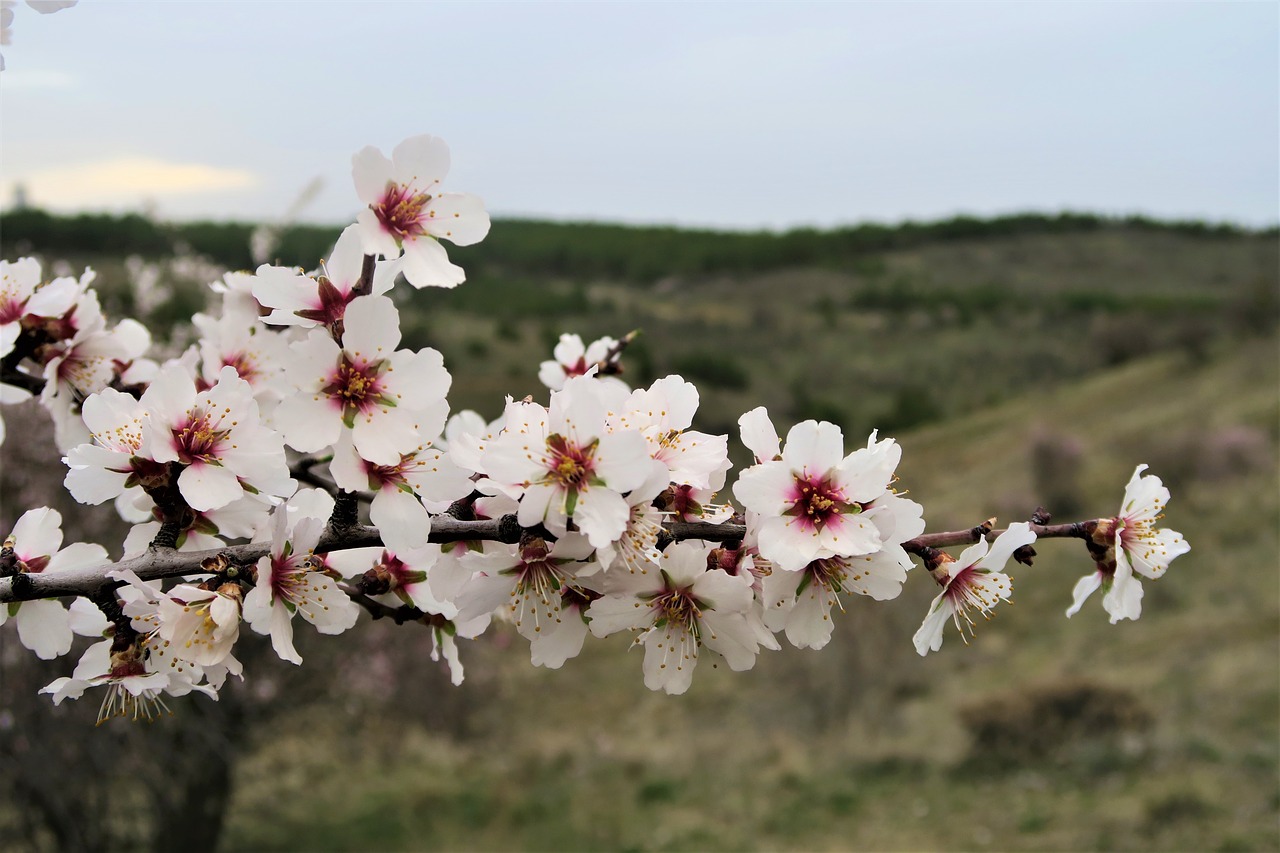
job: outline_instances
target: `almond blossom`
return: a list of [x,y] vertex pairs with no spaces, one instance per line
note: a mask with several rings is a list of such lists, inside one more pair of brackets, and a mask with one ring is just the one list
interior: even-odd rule
[[71,677],[58,678],[40,690],[41,694],[51,694],[55,706],[67,698],[78,699],[88,688],[103,687],[106,691],[96,720],[99,725],[116,716],[152,721],[163,713],[171,713],[161,694],[183,695],[195,689],[216,700],[218,695],[212,686],[196,684],[186,679],[176,678],[172,672],[155,666],[149,645],[140,637],[120,651],[112,651],[113,641],[108,639],[90,646],[83,655]]
[[454,287],[466,279],[463,270],[450,262],[439,240],[446,239],[461,247],[477,243],[487,235],[491,223],[480,198],[469,194],[439,192],[439,188],[450,167],[449,149],[442,139],[427,134],[406,139],[393,149],[391,160],[370,145],[353,156],[353,176],[358,199],[369,206],[358,214],[357,225],[365,253],[392,259],[403,256],[403,274],[413,287]]
[[557,669],[581,650],[587,630],[583,609],[592,599],[591,583],[586,577],[599,570],[599,565],[589,561],[594,549],[583,535],[569,534],[549,545],[541,538],[531,538],[512,551],[467,555],[461,558],[462,566],[476,573],[457,597],[458,617],[465,620],[499,610],[531,644],[533,664]]
[[138,455],[162,463],[177,463],[181,468],[176,484],[189,507],[201,511],[223,507],[251,492],[287,498],[297,486],[289,476],[280,435],[259,423],[259,410],[250,385],[230,366],[222,367],[217,383],[205,391],[198,391],[194,380],[180,365],[172,364],[165,367],[140,400],[150,414],[143,422],[143,441]]
[[[161,695],[182,696],[195,691],[217,700],[217,690],[228,673],[240,674],[240,663],[228,655],[220,664],[203,667],[174,656],[171,644],[160,636],[159,602],[164,596],[158,584],[142,582],[134,572],[127,571],[109,572],[107,577],[127,583],[117,591],[122,601],[122,613],[130,619],[130,626],[137,634],[130,643],[120,644],[109,622],[95,608],[93,618],[79,613],[79,622],[93,624],[95,636],[108,635],[106,639],[89,647],[82,656],[72,676],[56,679],[39,692],[51,694],[55,705],[67,698],[78,699],[88,688],[103,687],[106,692],[99,710],[98,725],[115,715],[151,721],[162,712],[170,712]],[[72,606],[73,621],[78,615]],[[77,633],[91,634],[82,628]]]
[[293,615],[299,614],[322,634],[339,634],[352,627],[358,619],[359,607],[324,573],[317,570],[313,555],[325,526],[325,519],[295,511],[291,519],[290,504],[283,504],[275,510],[271,553],[259,559],[255,584],[245,597],[243,611],[245,620],[255,632],[271,635],[273,648],[282,659],[300,665],[302,661],[293,644]]
[[399,465],[403,454],[413,452],[428,437],[438,435],[445,423],[450,378],[439,352],[428,347],[416,352],[396,350],[400,340],[399,313],[387,296],[368,296],[356,299],[346,308],[341,346],[323,331],[313,330],[305,341],[292,345],[293,354],[286,368],[299,393],[280,402],[272,419],[289,445],[302,452],[317,452],[336,444],[344,428],[352,431],[353,445],[361,458],[382,466]]
[[[359,295],[357,289],[362,277],[365,254],[358,225],[350,225],[341,233],[327,262],[322,264],[321,272],[313,276],[302,275],[297,269],[265,265],[258,267],[252,292],[261,305],[273,309],[263,322],[279,325],[289,325],[311,328],[318,326],[335,327],[342,320],[347,305]],[[389,292],[402,265],[397,261],[380,261],[376,263],[370,294],[379,295]]]
[[1171,495],[1158,476],[1142,474],[1149,466],[1142,464],[1137,466],[1125,490],[1120,514],[1109,520],[1099,520],[1095,540],[1101,538],[1108,548],[1105,556],[1097,561],[1098,570],[1080,579],[1073,590],[1073,604],[1065,613],[1069,617],[1078,612],[1085,601],[1100,587],[1104,589],[1103,605],[1113,625],[1124,619],[1137,619],[1141,615],[1142,587],[1134,572],[1155,580],[1161,577],[1173,559],[1188,552],[1191,548],[1181,534],[1169,528],[1156,529],[1154,525],[1161,517]]
[[[871,519],[862,517],[865,506],[885,494],[902,451],[890,438],[876,444],[874,433],[866,447],[844,455],[842,430],[834,424],[809,420],[794,426],[789,433],[779,461],[763,461],[743,472],[734,486],[734,494],[757,518],[760,554],[784,571],[798,571],[816,559],[831,556],[849,557],[871,553],[882,547],[878,531]],[[759,424],[745,415],[743,419],[758,431]]]
[[766,623],[771,629],[784,631],[789,641],[798,648],[821,649],[829,642],[833,632],[832,609],[844,610],[841,594],[863,595],[878,600],[890,600],[899,595],[913,562],[900,544],[924,532],[922,506],[893,494],[887,494],[867,504],[863,514],[875,524],[881,536],[880,548],[870,554],[818,558],[797,572],[777,571],[765,577],[762,584]]
[[943,629],[948,619],[953,621],[966,643],[973,632],[974,623],[969,611],[977,610],[985,619],[1000,601],[1009,601],[1011,594],[1011,578],[1001,570],[1017,549],[1035,542],[1036,535],[1027,522],[1018,522],[1011,525],[989,545],[984,537],[968,548],[955,560],[945,562],[933,572],[935,579],[943,588],[932,604],[925,619],[913,639],[917,652],[922,656],[940,649],[943,639]]
[[338,487],[348,491],[370,490],[374,493],[370,508],[370,521],[381,530],[384,543],[394,551],[406,551],[425,546],[432,525],[426,504],[441,511],[454,501],[467,496],[474,490],[468,474],[452,462],[448,456],[427,444],[421,444],[410,452],[401,453],[397,464],[379,465],[362,459],[352,443],[348,433],[343,431],[335,449],[330,470]]
[[543,522],[554,533],[563,535],[571,518],[595,547],[602,547],[621,537],[631,516],[631,508],[622,495],[643,484],[657,464],[648,456],[645,439],[638,431],[606,431],[606,409],[591,377],[580,377],[567,383],[563,391],[553,392],[549,411],[533,403],[510,403],[507,408],[504,433],[486,444],[481,461],[489,478],[488,483],[521,502],[517,518],[526,528]]
[[192,316],[192,323],[200,333],[200,372],[197,383],[203,390],[216,383],[223,367],[229,366],[235,369],[237,375],[251,386],[261,411],[270,413],[277,402],[294,391],[280,369],[288,352],[289,340],[276,331],[262,327],[255,316],[250,318],[229,309],[219,319],[200,313]]
[[13,262],[0,260],[0,357],[12,351],[22,329],[22,318],[29,316],[36,318],[58,318],[69,312],[81,290],[75,279],[61,278],[42,286],[41,265],[35,258],[25,257]]
[[161,596],[158,606],[159,625],[157,634],[169,644],[169,648],[174,657],[202,666],[215,666],[226,662],[239,635],[243,595],[239,584],[227,583],[216,589],[207,589],[188,584],[179,584]]
[[[609,336],[602,337],[585,346],[579,334],[562,334],[553,351],[553,359],[541,362],[538,374],[539,381],[553,391],[562,389],[567,379],[587,374],[593,367],[602,367],[620,342]],[[612,383],[625,392],[626,386],[620,379],[610,376],[597,376],[601,381]]]
[[83,419],[93,441],[70,448],[64,460],[69,469],[63,483],[77,501],[87,504],[99,504],[118,497],[144,480],[157,482],[167,476],[163,464],[140,456],[143,439],[143,424],[148,416],[146,406],[134,397],[109,387],[88,397],[81,406]]
[[[18,520],[3,545],[5,552],[13,554],[17,573],[39,573],[64,571],[83,568],[107,562],[107,551],[97,544],[75,543],[62,548],[61,516],[56,510],[42,507],[25,512]],[[0,605],[0,626],[12,618],[17,628],[20,642],[42,659],[49,660],[67,653],[71,647],[73,632],[67,612],[62,603],[54,599],[40,599]]]
[[609,574],[604,596],[591,603],[587,612],[591,633],[600,638],[626,629],[639,632],[633,644],[645,646],[644,671],[646,687],[675,695],[687,692],[703,645],[721,656],[734,672],[753,667],[759,647],[745,616],[754,601],[750,585],[746,578],[733,577],[720,569],[708,569],[708,546],[695,540],[671,544],[663,554],[659,572],[643,574]]
[[689,429],[699,404],[699,395],[696,387],[679,376],[672,375],[657,380],[647,389],[634,390],[608,418],[611,430],[637,430],[644,436],[652,456],[669,470],[669,482],[703,489],[711,487],[713,478],[728,467],[727,436],[716,436]]

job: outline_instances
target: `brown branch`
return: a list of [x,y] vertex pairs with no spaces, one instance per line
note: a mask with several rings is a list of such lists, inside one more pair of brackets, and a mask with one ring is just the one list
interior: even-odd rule
[[34,395],[39,395],[45,386],[44,378],[20,371],[7,362],[0,365],[0,383],[20,388]]
[[[915,553],[912,548],[936,548],[975,543],[981,538],[992,540],[1008,529],[993,529],[985,525],[980,525],[971,529],[924,534],[902,544],[909,553]],[[1037,539],[1058,538],[1084,538],[1083,522],[1062,524],[1044,525],[1030,523],[1031,530],[1036,533]]]
[[[22,573],[0,579],[0,602],[20,601],[73,595],[91,597],[122,584],[105,576],[109,572],[129,570],[145,581],[209,572],[201,566],[206,560],[244,566],[250,565],[271,552],[268,541],[197,552],[182,552],[171,549],[152,549],[142,556],[105,565],[47,573]],[[477,540],[517,543],[523,530],[513,515],[487,520],[467,521],[440,514],[432,519],[430,541],[438,543]],[[699,522],[674,522],[666,525],[666,532],[673,540],[696,539],[723,542],[743,539],[746,525]],[[904,550],[922,557],[926,549],[974,543],[982,535],[993,538],[1003,532],[981,525],[970,529],[926,534],[903,543]],[[317,553],[383,545],[380,532],[374,527],[355,526],[341,531],[326,531],[316,548]],[[1039,538],[1085,537],[1084,521],[1071,524],[1031,525]]]
[[624,372],[620,359],[626,348],[641,334],[638,329],[628,333],[615,343],[613,347],[596,363],[599,368],[598,375],[616,375]]
[[[106,577],[107,572],[131,570],[143,581],[209,572],[200,566],[205,560],[247,566],[270,553],[271,542],[258,542],[217,549],[187,552],[170,549],[152,549],[142,556],[109,564],[64,571],[18,574],[8,578],[0,578],[0,602],[19,601],[66,596],[92,596],[101,591],[119,586],[120,582]],[[470,540],[517,542],[519,528],[514,518],[479,521],[461,521],[444,516],[433,519],[430,540],[441,543]],[[383,545],[380,533],[376,528],[357,526],[336,534],[329,532],[322,536],[316,549],[318,553]]]
[[374,620],[385,618],[390,618],[398,625],[408,622],[419,621],[427,614],[412,605],[402,605],[398,607],[392,607],[377,601],[349,584],[339,582],[338,587],[350,597],[352,601],[369,612]]

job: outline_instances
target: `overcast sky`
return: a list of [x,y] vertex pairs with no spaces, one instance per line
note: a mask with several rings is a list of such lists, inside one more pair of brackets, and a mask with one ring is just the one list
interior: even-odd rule
[[167,218],[263,219],[279,216],[313,177],[325,183],[303,218],[339,224],[352,218],[358,206],[350,180],[350,155],[368,143],[388,151],[407,136],[429,131],[449,141],[455,165],[444,189],[479,193],[494,214],[732,227],[784,227],[1018,211],[1067,209],[1273,224],[1280,218],[1280,3],[756,3],[134,2],[83,0],[78,6],[47,16],[18,3],[0,82],[0,192],[7,204],[18,181],[34,203],[58,209],[153,209]]

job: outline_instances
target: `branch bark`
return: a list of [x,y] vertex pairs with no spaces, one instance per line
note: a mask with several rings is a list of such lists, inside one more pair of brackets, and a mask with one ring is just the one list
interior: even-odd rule
[[[107,577],[108,572],[131,570],[144,581],[211,572],[201,566],[206,560],[245,566],[270,553],[270,542],[258,542],[205,551],[183,552],[165,548],[153,548],[142,556],[109,564],[73,570],[39,573],[22,573],[0,579],[0,602],[22,601],[63,596],[94,596],[119,586],[120,582]],[[478,540],[518,543],[522,530],[513,515],[491,520],[465,521],[442,515],[433,518],[429,541],[439,543]],[[742,539],[747,531],[744,524],[696,522],[673,522],[666,526],[665,531],[673,540],[694,539],[722,542]],[[1003,532],[980,525],[969,529],[925,534],[902,545],[910,554],[925,549],[974,543],[984,533],[989,540]],[[341,531],[327,531],[316,548],[317,553],[383,545],[380,533],[375,527],[355,526]],[[1083,522],[1031,526],[1039,538],[1083,537]]]

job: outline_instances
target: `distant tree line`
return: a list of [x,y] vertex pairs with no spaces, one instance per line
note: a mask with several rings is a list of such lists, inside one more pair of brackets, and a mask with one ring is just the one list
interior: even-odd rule
[[[1118,218],[1084,213],[1026,213],[986,218],[962,216],[931,222],[908,221],[894,225],[870,223],[825,230],[802,228],[781,232],[696,230],[670,227],[500,219],[484,243],[465,249],[449,249],[468,270],[486,269],[495,273],[608,279],[646,283],[672,276],[759,271],[799,266],[844,266],[864,260],[872,253],[952,240],[1050,233],[1074,233],[1108,229],[1142,229],[1211,238],[1277,234],[1275,227],[1263,232],[1230,224],[1195,221],[1163,221],[1140,216]],[[257,225],[237,222],[162,223],[137,214],[82,214],[65,216],[30,208],[7,212],[0,221],[0,238],[6,258],[26,254],[69,256],[85,253],[153,258],[195,253],[234,270],[254,267],[249,238]],[[311,268],[330,250],[339,232],[336,226],[297,225],[284,229],[271,259],[278,264]]]

